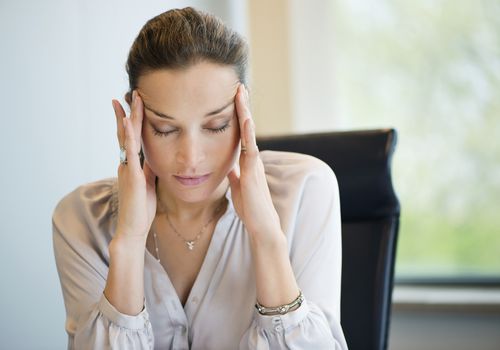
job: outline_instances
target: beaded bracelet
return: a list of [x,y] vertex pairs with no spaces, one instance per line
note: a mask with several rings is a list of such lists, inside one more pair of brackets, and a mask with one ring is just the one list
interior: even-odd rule
[[299,294],[297,298],[290,303],[289,304],[285,304],[280,306],[271,308],[269,307],[265,307],[259,304],[258,301],[255,305],[256,308],[261,315],[283,315],[291,311],[298,309],[304,301],[304,297],[302,291],[299,291]]

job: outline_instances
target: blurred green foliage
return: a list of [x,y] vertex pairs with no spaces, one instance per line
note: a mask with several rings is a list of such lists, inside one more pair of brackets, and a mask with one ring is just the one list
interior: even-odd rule
[[399,132],[398,143],[393,162],[394,184],[402,205],[402,211],[396,270],[398,276],[500,276],[500,1],[437,0],[433,1],[375,1],[352,0],[334,2],[335,30],[333,39],[337,55],[336,68],[336,92],[338,125],[344,129],[394,127]]

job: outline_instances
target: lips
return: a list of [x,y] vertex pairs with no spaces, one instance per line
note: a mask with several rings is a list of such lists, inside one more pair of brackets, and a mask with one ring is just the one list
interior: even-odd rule
[[181,183],[182,185],[189,186],[195,186],[200,184],[206,181],[210,175],[211,174],[205,174],[207,175],[197,176],[175,176],[174,174],[175,179]]

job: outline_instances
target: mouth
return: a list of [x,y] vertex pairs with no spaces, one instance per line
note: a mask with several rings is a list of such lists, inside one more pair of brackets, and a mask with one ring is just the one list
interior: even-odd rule
[[193,175],[187,176],[178,176],[174,175],[174,178],[183,185],[186,186],[195,186],[200,184],[204,182],[209,178],[210,174],[204,174],[206,175],[194,176]]

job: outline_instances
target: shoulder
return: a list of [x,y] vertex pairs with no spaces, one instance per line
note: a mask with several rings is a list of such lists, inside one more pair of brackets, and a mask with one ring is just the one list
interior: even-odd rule
[[[115,222],[118,202],[117,199],[117,178],[107,178],[80,185],[76,188],[62,197],[55,207],[52,216],[53,228],[67,240],[76,239],[92,240],[106,238],[110,239],[113,231],[111,227]],[[105,235],[109,237],[96,237]]]
[[310,155],[292,152],[276,151],[265,150],[259,153],[264,165],[265,171],[270,187],[282,185],[287,187],[315,183],[326,186],[330,186],[337,187],[337,180],[333,170],[328,164],[318,158],[314,157]]
[[284,232],[293,229],[299,216],[308,214],[310,218],[322,214],[310,208],[330,207],[333,201],[339,201],[339,193],[337,179],[333,170],[327,163],[315,157],[300,153],[277,151],[261,151],[260,155],[264,165],[268,186],[276,209],[280,217]]
[[72,216],[76,215],[79,216],[87,214],[91,214],[96,207],[107,207],[109,211],[114,211],[117,209],[116,194],[117,178],[107,178],[80,185],[73,190],[62,197],[57,204],[53,214],[56,218],[62,216],[70,215]]

